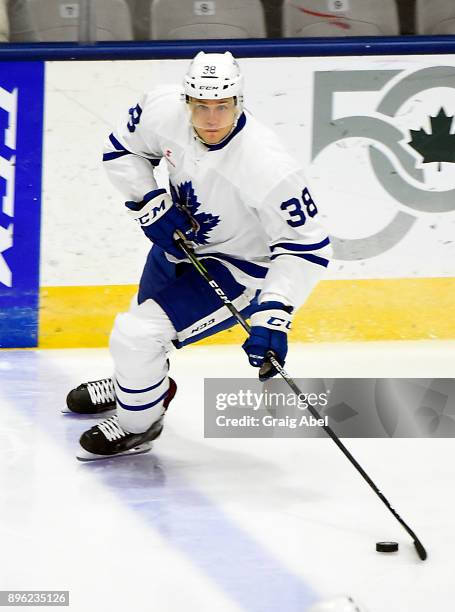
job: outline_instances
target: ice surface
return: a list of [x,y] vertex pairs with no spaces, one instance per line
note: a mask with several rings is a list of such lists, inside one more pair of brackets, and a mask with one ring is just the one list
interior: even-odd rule
[[[59,413],[68,390],[83,381],[109,376],[112,366],[107,350],[0,351],[0,589],[70,589],[70,611],[201,612],[250,610],[256,612],[303,612],[318,598],[349,592],[363,601],[371,612],[423,612],[452,609],[453,594],[453,520],[455,465],[452,439],[349,440],[345,442],[405,520],[414,528],[428,549],[429,561],[421,563],[408,536],[329,439],[203,439],[203,377],[254,376],[240,348],[232,347],[194,347],[173,353],[171,373],[180,388],[167,416],[165,431],[151,454],[87,464],[76,462],[73,454],[79,435],[96,420]],[[294,377],[453,377],[454,342],[437,342],[292,345],[287,369]],[[400,553],[386,556],[375,553],[375,541],[396,539],[400,544]]]

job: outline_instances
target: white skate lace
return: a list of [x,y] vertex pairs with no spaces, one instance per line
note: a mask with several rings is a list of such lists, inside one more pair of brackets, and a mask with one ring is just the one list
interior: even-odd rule
[[115,401],[114,388],[113,382],[111,378],[96,381],[87,383],[87,389],[89,393],[91,400],[93,404],[101,404]]
[[119,424],[117,416],[113,416],[99,424],[98,427],[109,442],[110,441],[117,440],[127,436],[129,434],[123,430]]

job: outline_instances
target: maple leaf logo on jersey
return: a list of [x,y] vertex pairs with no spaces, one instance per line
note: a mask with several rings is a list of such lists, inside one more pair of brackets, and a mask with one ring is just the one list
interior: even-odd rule
[[219,216],[203,212],[197,212],[201,204],[198,200],[197,196],[194,191],[191,180],[180,184],[176,187],[171,184],[171,193],[174,204],[182,206],[187,209],[190,214],[197,222],[199,226],[196,236],[196,241],[200,244],[208,244],[209,233],[219,224],[220,220]]

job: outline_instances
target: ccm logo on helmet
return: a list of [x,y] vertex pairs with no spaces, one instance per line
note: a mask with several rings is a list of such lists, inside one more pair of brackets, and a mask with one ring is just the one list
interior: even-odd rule
[[200,88],[202,90],[217,90],[220,88],[217,86],[209,86],[201,85]]

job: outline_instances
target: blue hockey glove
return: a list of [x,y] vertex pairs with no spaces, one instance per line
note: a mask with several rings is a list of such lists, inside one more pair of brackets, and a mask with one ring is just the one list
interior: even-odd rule
[[145,234],[152,242],[160,247],[167,252],[180,259],[185,257],[182,251],[175,243],[174,236],[176,230],[180,230],[188,241],[195,241],[195,225],[192,223],[190,215],[185,213],[175,206],[169,194],[163,189],[157,189],[146,194],[141,202],[127,201],[125,204],[131,217],[138,222]]
[[249,362],[252,366],[261,368],[260,379],[265,380],[274,376],[278,372],[271,364],[269,368],[263,368],[262,367],[267,360],[266,356],[268,351],[272,351],[279,363],[283,366],[286,358],[288,348],[287,341],[287,334],[290,329],[292,307],[286,306],[280,302],[270,301],[258,305],[251,317],[251,333],[248,339],[244,343],[242,347],[248,355]]

